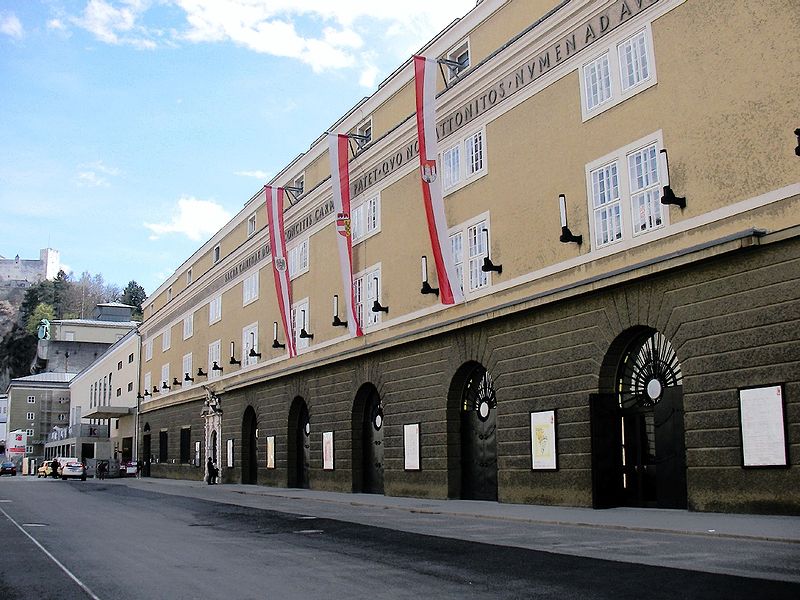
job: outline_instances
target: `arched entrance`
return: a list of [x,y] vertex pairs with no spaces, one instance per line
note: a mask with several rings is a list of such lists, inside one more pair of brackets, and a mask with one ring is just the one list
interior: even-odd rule
[[257,420],[255,412],[252,406],[248,406],[243,415],[242,428],[241,482],[244,484],[257,484]]
[[303,488],[309,488],[310,442],[310,420],[309,413],[306,403],[301,397],[297,397],[293,402],[289,412],[288,429],[288,487]]
[[383,409],[377,389],[371,384],[365,384],[360,389],[356,396],[353,407],[352,420],[353,460],[353,491],[358,492],[380,494],[384,494],[384,480]]
[[498,500],[496,415],[497,401],[491,376],[482,364],[475,362],[471,362],[462,366],[455,375],[450,387],[448,419],[451,428],[457,426],[460,432],[458,446],[459,453],[460,491],[459,495],[462,499],[483,500]]
[[630,506],[672,508],[686,508],[687,504],[683,398],[681,367],[671,343],[656,330],[640,327],[625,333],[613,343],[606,357],[601,375],[601,393],[590,397],[592,441],[593,502],[595,507]]

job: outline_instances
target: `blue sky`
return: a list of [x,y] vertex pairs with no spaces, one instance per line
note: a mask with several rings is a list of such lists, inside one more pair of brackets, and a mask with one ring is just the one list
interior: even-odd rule
[[472,8],[476,0],[405,0],[401,2],[361,0],[0,0],[0,256],[38,258],[39,249],[49,246],[60,251],[62,263],[77,274],[87,270],[121,287],[134,278],[150,293],[238,210],[272,175],[307,148],[313,140],[362,98],[373,93],[379,82],[446,25]]

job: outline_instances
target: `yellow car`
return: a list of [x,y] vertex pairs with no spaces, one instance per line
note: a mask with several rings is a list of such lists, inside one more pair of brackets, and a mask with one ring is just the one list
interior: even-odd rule
[[52,474],[52,461],[47,460],[43,462],[37,469],[37,478],[45,477],[50,477]]

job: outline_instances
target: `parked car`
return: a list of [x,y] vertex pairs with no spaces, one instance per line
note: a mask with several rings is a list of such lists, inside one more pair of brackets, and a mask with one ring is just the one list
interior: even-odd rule
[[15,463],[9,461],[0,463],[0,475],[9,474],[15,476],[17,472]]
[[86,466],[81,462],[76,460],[72,460],[64,463],[60,469],[62,481],[68,478],[79,477],[82,481],[86,481],[87,477],[86,470]]
[[124,461],[120,464],[119,471],[119,476],[122,477],[131,476],[135,476],[137,468],[136,461]]
[[37,470],[37,478],[45,477],[49,477],[53,474],[52,469],[52,460],[44,460],[40,465]]

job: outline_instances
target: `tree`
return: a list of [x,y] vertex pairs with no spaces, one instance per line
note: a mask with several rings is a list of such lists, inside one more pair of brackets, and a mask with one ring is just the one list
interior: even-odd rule
[[67,274],[62,270],[60,270],[53,282],[53,307],[56,320],[66,318],[70,310],[70,291],[71,283]]
[[45,319],[51,321],[55,319],[54,310],[51,304],[40,303],[28,317],[26,324],[26,329],[29,334],[36,335],[40,322]]
[[135,316],[141,317],[143,313],[142,308],[142,304],[147,296],[145,289],[134,280],[131,280],[124,289],[120,297],[120,302],[136,307],[134,315]]

